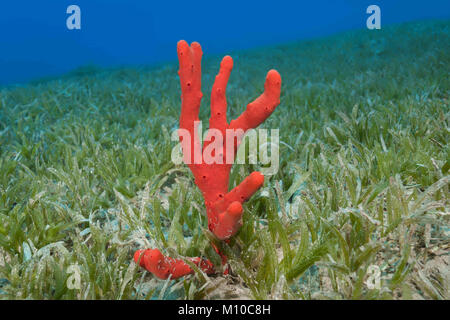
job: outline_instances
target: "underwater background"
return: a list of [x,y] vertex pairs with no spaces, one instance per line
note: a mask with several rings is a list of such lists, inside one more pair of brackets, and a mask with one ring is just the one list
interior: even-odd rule
[[[450,2],[446,0],[404,1],[339,0],[335,1],[126,1],[64,0],[20,1],[4,2],[0,4],[0,299],[442,299],[450,300],[450,105]],[[187,166],[172,163],[171,154],[176,143],[170,136],[178,128],[180,113],[180,87],[175,43],[181,39],[200,42],[203,47],[201,120],[208,120],[211,89],[223,55],[231,55],[235,62],[227,88],[228,119],[234,119],[262,92],[267,71],[274,68],[282,75],[281,103],[261,127],[280,129],[279,172],[265,178],[264,186],[244,206],[243,226],[225,247],[231,270],[230,276],[197,274],[173,281],[161,281],[132,262],[135,250],[154,247],[173,257],[207,257],[220,268],[220,258],[212,248],[201,194]],[[230,177],[230,188],[261,166],[252,164],[234,165]],[[66,29],[67,8],[74,3],[81,7],[81,30]],[[381,8],[381,30],[368,30],[366,8],[374,3]],[[380,277],[377,287],[367,283],[377,269]]]
[[[427,1],[411,0],[368,1],[364,0],[276,1],[246,1],[230,0],[225,2],[205,1],[80,0],[74,1],[58,0],[26,1],[3,1],[0,12],[0,84],[12,84],[42,77],[59,75],[85,65],[106,67],[128,65],[139,65],[176,60],[176,41],[183,39],[189,42],[198,41],[209,54],[226,54],[230,51],[328,35],[346,30],[366,28],[366,8],[373,4],[380,6],[382,13],[382,26],[413,20],[450,17],[450,2],[445,0],[431,0]],[[74,3],[81,8],[81,30],[68,30],[66,26],[66,8]]]

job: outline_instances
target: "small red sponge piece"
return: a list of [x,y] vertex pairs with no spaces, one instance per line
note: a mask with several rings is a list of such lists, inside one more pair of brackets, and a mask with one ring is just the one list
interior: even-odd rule
[[[194,272],[192,268],[186,263],[183,260],[166,257],[157,249],[149,249],[145,250],[137,250],[134,255],[134,260],[136,263],[140,260],[140,266],[145,268],[148,271],[152,273],[157,277],[161,279],[167,279],[171,275],[171,279],[176,279]],[[187,258],[202,269],[207,274],[215,273],[213,264],[208,260],[195,257],[197,258]]]

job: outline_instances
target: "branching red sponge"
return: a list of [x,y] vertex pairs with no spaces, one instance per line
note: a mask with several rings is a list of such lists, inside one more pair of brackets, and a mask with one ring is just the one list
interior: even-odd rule
[[[176,279],[178,278],[194,272],[190,266],[181,259],[174,259],[169,257],[165,257],[158,249],[149,249],[145,250],[137,250],[134,255],[134,261],[151,272],[160,279],[166,279],[171,275],[171,279]],[[210,261],[198,257],[194,258],[187,258],[193,263],[201,268],[205,273],[210,274],[214,273],[214,269],[213,265]]]
[[[181,92],[181,105],[180,128],[179,134],[185,162],[193,173],[196,184],[202,192],[207,212],[209,230],[220,240],[227,240],[238,232],[242,225],[243,205],[264,183],[264,176],[259,172],[253,172],[236,187],[228,192],[229,178],[230,172],[233,162],[228,160],[235,158],[240,143],[246,131],[257,127],[268,118],[280,102],[281,78],[277,70],[270,70],[266,77],[263,93],[256,99],[247,105],[246,109],[237,119],[227,122],[227,111],[226,88],[233,65],[233,59],[229,56],[225,56],[222,61],[211,92],[211,111],[208,134],[202,147],[198,131],[200,102],[203,96],[201,89],[201,66],[202,50],[199,43],[193,42],[190,47],[187,42],[183,40],[177,43]],[[181,260],[164,257],[158,249],[146,250],[141,259],[141,265],[158,277],[165,279],[171,273],[173,279],[193,272],[190,267]],[[202,269],[208,273],[214,272],[211,263],[203,261]],[[222,143],[217,147],[217,137],[221,135]],[[194,258],[193,263],[201,263],[200,258]],[[214,160],[205,159],[205,154]],[[226,262],[226,257],[222,256],[222,261]]]

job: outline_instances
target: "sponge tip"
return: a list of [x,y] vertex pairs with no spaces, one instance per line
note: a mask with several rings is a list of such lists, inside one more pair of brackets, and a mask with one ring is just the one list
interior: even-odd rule
[[242,204],[240,202],[236,201],[234,201],[228,206],[227,211],[228,214],[234,217],[238,217],[242,214],[243,210]]
[[252,172],[249,177],[250,177],[250,181],[252,186],[255,190],[260,188],[264,183],[264,175],[261,173],[257,171],[253,172]]
[[139,260],[139,264],[141,267],[145,267],[145,263],[144,258],[145,253],[143,252],[146,250],[137,250],[134,254],[134,259],[135,263],[138,263]]

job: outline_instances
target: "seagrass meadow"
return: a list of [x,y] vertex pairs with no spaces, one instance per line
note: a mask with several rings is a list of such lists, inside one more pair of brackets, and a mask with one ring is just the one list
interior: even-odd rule
[[[244,51],[228,52],[235,60],[228,87],[228,120],[237,117],[248,103],[262,92],[265,74],[271,68],[277,69],[282,77],[281,103],[261,128],[280,129],[279,171],[266,179],[264,186],[244,206],[244,226],[229,243],[216,242],[227,255],[231,270],[229,275],[206,275],[197,268],[196,273],[176,280],[159,280],[133,262],[133,253],[139,248],[156,248],[173,257],[205,256],[221,270],[220,258],[210,245],[215,239],[208,230],[202,196],[185,164],[175,165],[171,160],[172,149],[178,143],[170,138],[178,125],[180,110],[180,89],[176,62],[143,68],[100,69],[95,67],[80,68],[64,76],[0,89],[0,299],[450,299],[449,219],[450,139],[449,123],[450,21],[431,20],[387,26],[375,31],[363,30],[342,33],[330,37]],[[204,96],[200,115],[206,125],[209,114],[209,94],[222,57],[209,55],[205,48],[202,68]],[[233,165],[229,187],[236,186],[259,165]]]

